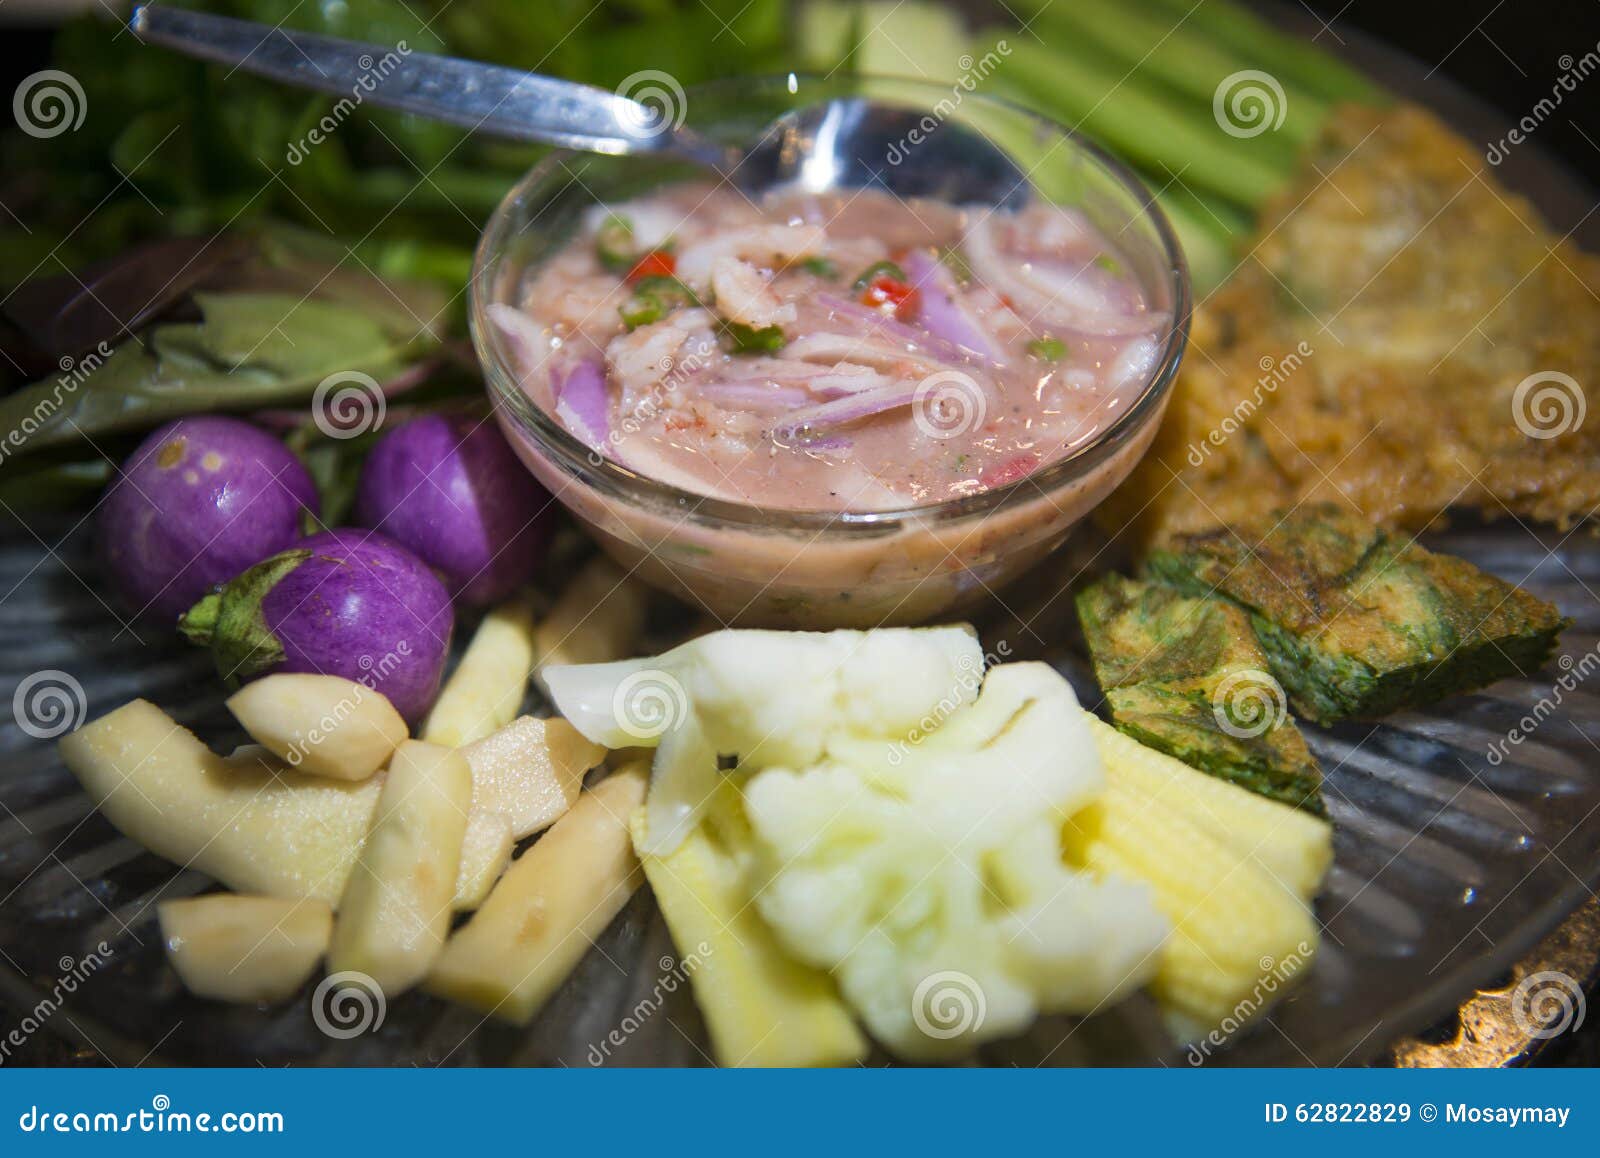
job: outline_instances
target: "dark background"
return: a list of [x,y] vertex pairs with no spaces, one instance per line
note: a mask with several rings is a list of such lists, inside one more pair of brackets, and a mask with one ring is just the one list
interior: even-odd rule
[[[1336,53],[1354,33],[1375,37],[1423,62],[1436,83],[1461,87],[1502,112],[1501,135],[1551,93],[1558,77],[1575,67],[1561,60],[1600,52],[1600,0],[1489,0],[1473,3],[1412,0],[1287,0],[1276,6],[1290,22]],[[1598,66],[1537,129],[1531,140],[1583,175],[1592,189],[1600,189],[1600,70]],[[8,93],[20,79],[45,65],[51,34],[43,28],[19,28],[4,22],[5,12],[0,14],[0,90]],[[1551,1043],[1535,1064],[1600,1066],[1600,995],[1591,995],[1591,1015],[1582,1029]],[[92,1064],[92,1059],[46,1034],[39,1034],[14,1064]],[[1453,1033],[1453,1026],[1439,1026],[1441,1040]],[[0,1025],[10,1021],[0,1008]]]
[[[1600,2],[1589,0],[1491,0],[1474,3],[1452,3],[1439,0],[1369,0],[1299,3],[1292,0],[1283,7],[1297,10],[1309,20],[1327,21],[1328,28],[1310,25],[1318,42],[1337,51],[1345,34],[1358,29],[1399,48],[1504,113],[1504,129],[1509,129],[1551,91],[1562,72],[1561,59],[1569,55],[1576,61],[1591,51],[1600,56]],[[1592,187],[1600,188],[1600,73],[1598,69],[1565,96],[1562,105],[1533,135],[1536,143],[1583,173]]]
[[[1304,22],[1313,39],[1337,52],[1351,32],[1363,32],[1387,42],[1425,63],[1441,81],[1461,86],[1505,113],[1503,129],[1509,129],[1552,89],[1563,70],[1559,61],[1568,54],[1576,61],[1588,52],[1600,53],[1600,0],[1478,0],[1462,3],[1439,0],[1282,0],[1260,6],[1285,12],[1290,20]],[[1585,175],[1590,185],[1600,189],[1600,73],[1592,73],[1534,135],[1539,146],[1558,155]],[[0,81],[7,92],[23,77],[40,68],[48,51],[49,33],[45,29],[11,27],[0,10],[0,37],[7,51],[0,53]]]

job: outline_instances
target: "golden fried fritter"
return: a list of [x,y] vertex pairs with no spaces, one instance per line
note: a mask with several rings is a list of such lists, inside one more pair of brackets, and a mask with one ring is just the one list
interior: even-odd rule
[[1489,517],[1515,515],[1566,526],[1589,517],[1600,503],[1600,414],[1584,417],[1586,388],[1600,387],[1600,262],[1552,232],[1524,200],[1505,191],[1474,149],[1421,108],[1402,106],[1381,110],[1353,107],[1339,110],[1294,185],[1270,204],[1239,271],[1198,310],[1190,352],[1156,445],[1134,475],[1101,511],[1107,527],[1130,528],[1144,545],[1170,532],[1239,521],[1266,508],[1311,498],[1336,499],[1387,526],[1420,529],[1451,508],[1474,508]]

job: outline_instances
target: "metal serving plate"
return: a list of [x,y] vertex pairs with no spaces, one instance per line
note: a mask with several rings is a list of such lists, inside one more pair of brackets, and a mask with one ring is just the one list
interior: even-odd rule
[[[295,1000],[268,1010],[225,1006],[190,998],[164,963],[153,911],[156,900],[205,892],[211,881],[143,852],[97,815],[56,758],[50,734],[64,721],[94,717],[135,696],[150,697],[219,748],[239,741],[205,654],[126,630],[97,593],[89,530],[82,522],[55,519],[0,527],[0,706],[0,811],[0,963],[0,1001],[14,1016],[77,1040],[115,1063],[420,1065],[525,1064],[708,1065],[709,1047],[677,956],[647,889],[634,898],[531,1027],[517,1030],[414,992],[377,1011],[336,1006],[312,984]],[[1269,1017],[1204,1059],[1219,1064],[1329,1064],[1366,1061],[1452,1010],[1510,968],[1600,883],[1600,550],[1588,529],[1567,535],[1507,523],[1466,527],[1425,540],[1553,600],[1574,620],[1555,663],[1542,673],[1379,723],[1306,730],[1325,771],[1338,857],[1317,910],[1327,934],[1311,974]],[[1137,998],[1094,1020],[1046,1020],[1023,1039],[990,1047],[977,1060],[990,1064],[1183,1063],[1147,1001]],[[1348,51],[1395,87],[1433,105],[1463,128],[1497,123],[1481,107],[1382,47],[1353,40]],[[1526,146],[1500,173],[1560,224],[1580,220],[1592,200],[1567,174]],[[1010,640],[1032,641],[1095,700],[1081,657],[1059,647],[1071,634],[1066,600],[1048,598],[1024,631],[993,625]]]

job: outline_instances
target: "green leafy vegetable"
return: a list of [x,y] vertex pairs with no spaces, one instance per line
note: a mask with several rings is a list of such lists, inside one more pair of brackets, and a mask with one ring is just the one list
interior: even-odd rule
[[367,374],[380,381],[400,369],[412,355],[436,341],[427,331],[395,330],[367,309],[344,303],[284,293],[197,294],[202,322],[157,325],[143,341],[127,341],[81,377],[65,375],[36,382],[0,401],[0,427],[28,430],[24,446],[31,451],[86,437],[147,427],[188,413],[245,410],[307,401],[324,378],[343,372]]
[[1029,353],[1045,361],[1054,362],[1058,361],[1065,355],[1067,348],[1065,343],[1059,339],[1047,337],[1033,340],[1027,343],[1026,349]]

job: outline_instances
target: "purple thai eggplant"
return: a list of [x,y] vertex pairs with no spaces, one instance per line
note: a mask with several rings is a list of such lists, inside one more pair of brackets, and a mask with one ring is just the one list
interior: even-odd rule
[[112,484],[97,516],[101,565],[111,585],[135,613],[171,623],[208,590],[294,542],[302,533],[303,511],[318,513],[318,498],[311,477],[293,453],[271,435],[237,418],[187,417],[155,430],[131,455]]
[[421,560],[381,535],[366,530],[342,529],[317,534],[254,566],[196,603],[179,625],[190,640],[211,648],[223,678],[231,684],[275,671],[331,674],[358,681],[381,692],[410,723],[421,719],[439,690],[454,625],[452,606],[443,584]]
[[383,437],[371,450],[361,474],[356,509],[357,521],[382,532],[427,562],[441,575],[453,597],[471,606],[495,602],[526,581],[542,556],[550,531],[551,498],[527,471],[492,421],[469,416],[436,414],[416,418]]

